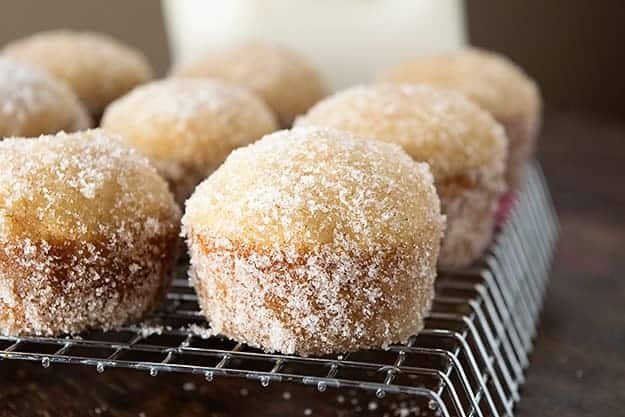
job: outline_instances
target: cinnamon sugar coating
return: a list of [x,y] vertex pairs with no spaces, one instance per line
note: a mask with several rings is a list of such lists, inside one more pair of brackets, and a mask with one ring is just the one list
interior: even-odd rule
[[505,189],[504,172],[506,156],[506,138],[502,127],[485,111],[458,93],[421,85],[378,84],[369,86],[358,86],[345,90],[323,100],[316,105],[304,116],[297,120],[296,125],[325,126],[349,131],[356,135],[367,136],[401,145],[406,152],[416,160],[430,164],[441,201],[443,213],[447,214],[447,226],[439,264],[445,268],[455,268],[469,265],[480,255],[490,241],[494,226],[494,217],[498,200]]
[[88,328],[111,329],[138,318],[157,305],[169,283],[177,252],[180,211],[166,185],[146,159],[122,144],[117,137],[105,134],[99,129],[72,134],[60,134],[29,139],[11,138],[0,143],[0,254],[0,333],[12,335],[55,335],[80,332]]
[[2,51],[3,54],[46,71],[54,77],[66,83],[86,106],[96,120],[100,117],[107,104],[136,86],[145,82],[152,78],[153,72],[147,60],[141,52],[107,35],[93,32],[83,32],[67,30],[53,30],[37,33],[25,38],[16,40],[6,45]]
[[90,124],[90,119],[86,110],[74,94],[64,84],[45,73],[37,69],[8,58],[0,56],[0,138],[15,136],[38,136],[42,134],[51,134],[62,130],[67,131],[74,131],[88,128]]
[[140,86],[127,95],[115,101],[107,108],[101,124],[105,130],[118,134],[129,144],[151,159],[161,175],[168,181],[177,201],[182,204],[196,186],[221,164],[232,150],[248,144],[277,129],[277,124],[271,111],[260,98],[239,87],[212,80],[198,79],[167,79]]
[[301,57],[287,49],[277,46],[254,43],[247,43],[238,45],[219,51],[208,51],[195,59],[175,69],[174,75],[184,77],[204,77],[221,79],[250,89],[263,98],[276,114],[282,127],[290,127],[295,117],[304,112],[324,96],[324,86],[319,74]]
[[506,178],[509,189],[515,189],[519,184],[526,164],[535,147],[541,118],[541,100],[537,85],[523,70],[503,55],[475,48],[443,54],[414,58],[399,64],[380,75],[381,80],[395,83],[426,84],[455,90],[465,95],[493,115],[496,120],[504,126],[509,139]]
[[422,328],[424,316],[429,310],[433,296],[433,284],[444,221],[427,164],[416,163],[397,146],[378,141],[356,138],[347,133],[330,129],[296,128],[274,133],[247,147],[234,151],[222,166],[199,186],[187,202],[183,225],[191,253],[191,279],[199,297],[202,310],[215,330],[227,336],[267,350],[308,355],[384,347],[394,342],[402,342]]

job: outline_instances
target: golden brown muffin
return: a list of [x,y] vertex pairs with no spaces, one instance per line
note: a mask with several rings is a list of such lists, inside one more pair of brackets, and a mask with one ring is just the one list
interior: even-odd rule
[[397,83],[426,84],[455,90],[465,95],[492,114],[497,121],[504,126],[509,141],[506,179],[509,189],[513,190],[518,186],[522,178],[524,169],[535,146],[540,123],[541,101],[537,86],[520,68],[504,56],[482,50],[473,48],[452,53],[416,58],[400,64],[383,74],[380,80]]
[[506,139],[502,127],[486,112],[458,93],[424,86],[380,84],[350,88],[322,101],[312,108],[309,113],[297,121],[297,125],[327,126],[352,132],[357,135],[372,137],[401,145],[415,160],[430,163],[443,211],[447,217],[447,226],[441,249],[440,265],[445,268],[455,268],[468,265],[476,259],[490,242],[494,227],[494,216],[498,200],[505,190],[504,169],[506,154]]
[[80,102],[75,96],[65,85],[39,70],[0,56],[0,138],[15,136],[34,136],[53,133],[63,130],[68,131],[87,129],[90,124],[89,116]]
[[431,174],[426,164],[416,163],[397,146],[374,140],[355,138],[345,132],[328,129],[297,128],[271,134],[252,145],[235,151],[216,172],[199,186],[187,203],[183,224],[191,255],[191,280],[198,294],[202,310],[215,330],[229,337],[266,350],[307,355],[385,347],[394,342],[403,342],[422,328],[424,316],[430,309],[437,260],[444,223]]
[[242,88],[216,81],[201,79],[165,79],[139,87],[110,105],[102,119],[102,127],[106,130],[121,135],[124,140],[149,158],[168,182],[178,202],[183,203],[197,185],[222,163],[233,149],[253,142],[264,135],[277,129],[277,125],[272,113],[262,100]]
[[35,34],[26,38],[14,41],[6,45],[2,52],[15,59],[27,63],[45,70],[58,79],[66,83],[86,106],[95,120],[99,119],[107,104],[130,90],[134,87],[151,79],[153,75],[151,67],[141,52],[107,35],[89,32],[80,32],[65,30],[54,30]]
[[253,43],[239,45],[220,51],[210,51],[175,70],[175,76],[218,78],[250,89],[264,99],[277,115],[282,127],[289,127],[297,115],[305,112],[324,95],[324,88],[319,74],[301,57],[286,49],[280,47]]
[[17,335],[55,335],[80,332],[88,328],[111,329],[138,318],[157,305],[169,283],[177,251],[180,212],[165,184],[148,161],[110,135],[97,129],[73,134],[61,133],[34,139],[12,138],[0,143],[0,254],[0,334]]

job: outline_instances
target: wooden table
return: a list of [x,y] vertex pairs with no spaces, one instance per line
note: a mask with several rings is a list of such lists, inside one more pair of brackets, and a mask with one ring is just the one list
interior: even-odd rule
[[[613,416],[625,414],[625,123],[575,114],[556,113],[547,118],[539,154],[553,193],[563,228],[554,270],[518,412],[518,417]],[[175,416],[285,415],[281,401],[272,401],[271,397],[288,391],[282,386],[261,388],[257,382],[241,391],[239,381],[212,384],[192,375],[170,374],[152,377],[142,372],[127,370],[108,370],[99,376],[93,367],[74,367],[54,365],[45,370],[39,364],[0,360],[0,416],[132,416],[136,417]],[[297,402],[301,409],[315,406],[309,397],[293,388],[290,401]],[[333,408],[316,407],[313,415],[332,415]],[[242,398],[253,398],[253,401],[231,401],[233,391]],[[369,410],[366,415],[376,415],[376,410]]]

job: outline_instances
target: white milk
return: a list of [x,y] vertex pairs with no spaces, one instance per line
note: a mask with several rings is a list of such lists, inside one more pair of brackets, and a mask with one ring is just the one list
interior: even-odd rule
[[208,48],[218,48],[245,41],[269,42],[289,47],[305,57],[320,71],[329,87],[335,90],[354,84],[371,81],[378,71],[406,58],[425,53],[455,49],[465,44],[466,40],[462,0],[162,0],[174,63],[186,61]]

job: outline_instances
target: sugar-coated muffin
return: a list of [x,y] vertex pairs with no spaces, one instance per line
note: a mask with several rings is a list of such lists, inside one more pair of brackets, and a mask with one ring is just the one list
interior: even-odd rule
[[97,129],[71,134],[62,133],[36,138],[11,138],[0,142],[0,249],[0,335],[56,335],[80,332],[89,328],[111,329],[138,318],[158,304],[169,284],[177,253],[180,211],[165,183],[148,161],[110,135]]
[[90,119],[86,110],[73,93],[64,84],[41,71],[10,59],[0,56],[0,138],[15,136],[36,136],[64,131],[74,131],[88,128],[90,124]]
[[105,34],[64,30],[55,30],[35,34],[25,38],[11,42],[4,47],[3,54],[45,70],[68,85],[86,106],[94,119],[98,120],[107,104],[130,90],[134,87],[151,79],[153,75],[151,67],[141,52]]
[[428,84],[455,90],[465,95],[489,112],[505,129],[509,141],[506,177],[509,190],[514,190],[521,182],[528,159],[534,150],[540,125],[541,113],[541,101],[539,91],[536,85],[522,69],[502,55],[474,48],[444,54],[415,58],[402,63],[384,73],[379,77],[383,81],[398,83]]
[[296,128],[266,136],[254,144],[233,152],[221,167],[198,187],[186,204],[183,227],[191,254],[191,281],[198,294],[201,308],[215,330],[229,337],[269,351],[307,355],[385,347],[394,342],[404,342],[423,327],[423,320],[431,305],[437,260],[444,223],[430,171],[426,164],[415,162],[397,146],[379,141],[356,138],[348,133],[330,129]]
[[278,46],[253,43],[236,45],[219,51],[208,51],[194,60],[182,65],[174,71],[175,76],[192,77],[207,77],[221,79],[250,89],[263,98],[276,114],[282,127],[289,127],[297,115],[303,113],[324,96],[324,87],[319,74],[301,57],[286,49]]
[[401,145],[415,160],[430,163],[443,212],[447,217],[447,226],[441,249],[440,265],[445,268],[456,268],[469,265],[481,254],[492,238],[498,200],[505,190],[504,172],[506,156],[506,138],[503,128],[486,112],[460,94],[427,86],[380,84],[368,86],[358,86],[345,90],[323,100],[297,121],[297,125],[310,125],[331,127]]
[[102,119],[102,126],[105,130],[118,134],[128,143],[150,158],[161,174],[168,181],[177,201],[181,203],[189,196],[195,187],[223,162],[230,152],[238,147],[246,145],[277,129],[277,124],[273,114],[263,101],[245,89],[217,81],[202,79],[166,79],[141,86],[111,104]]

